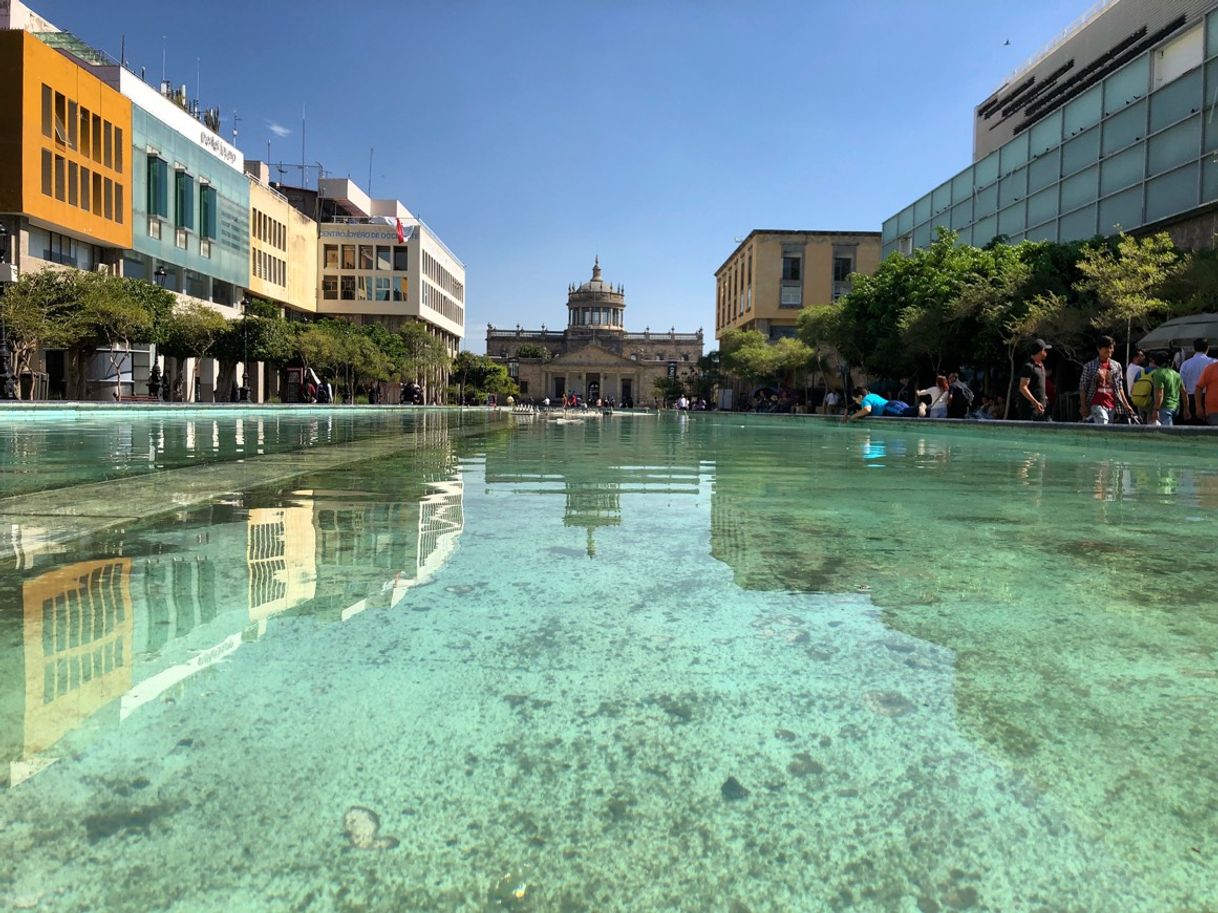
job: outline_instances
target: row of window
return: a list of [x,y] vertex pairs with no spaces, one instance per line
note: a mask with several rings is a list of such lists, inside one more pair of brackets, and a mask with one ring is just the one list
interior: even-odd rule
[[286,224],[278,221],[255,207],[253,213],[252,235],[256,239],[275,247],[282,251],[286,251]]
[[124,187],[121,183],[43,148],[41,152],[41,190],[43,194],[119,224],[123,224],[125,209]]
[[[752,250],[745,258],[741,258],[730,267],[724,281],[720,282],[717,312],[720,327],[752,309]],[[802,253],[794,249],[783,251],[780,277],[783,284],[780,290],[779,308],[799,308],[803,307],[802,294]],[[854,270],[854,257],[835,252],[832,261],[832,299],[837,300],[846,290],[845,286]]]
[[286,286],[286,261],[256,248],[251,248],[251,275],[282,287]]
[[52,89],[46,84],[41,85],[41,112],[42,134],[60,147],[76,151],[98,163],[121,174],[124,167],[124,135],[122,129]]
[[352,270],[394,272],[408,272],[408,245],[388,245],[324,244],[323,249],[323,270]]
[[426,251],[422,252],[422,267],[423,275],[430,279],[440,289],[460,302],[464,301],[464,293],[463,284],[454,277],[435,259]]
[[406,301],[408,290],[408,276],[395,277],[374,275],[322,275],[322,297],[326,300],[371,301]]
[[447,318],[459,324],[464,326],[464,312],[463,308],[438,289],[431,286],[428,281],[423,281],[421,285],[421,303]]
[[623,322],[623,308],[571,308],[569,316],[569,325],[573,326],[604,325],[621,326]]
[[[147,179],[147,208],[149,216],[161,219],[169,219],[169,164],[154,154],[148,158]],[[181,231],[195,231],[195,179],[181,167],[174,170],[174,226]],[[218,232],[218,193],[206,178],[200,178],[197,197],[199,202],[198,234],[205,239],[215,240]],[[155,230],[150,223],[150,235],[160,238],[159,225]]]

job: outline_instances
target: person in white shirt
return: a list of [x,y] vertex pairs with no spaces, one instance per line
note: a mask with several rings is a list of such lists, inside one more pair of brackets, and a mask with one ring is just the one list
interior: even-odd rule
[[1145,370],[1144,366],[1146,359],[1146,355],[1143,350],[1137,349],[1131,357],[1125,372],[1126,376],[1126,391],[1127,395],[1132,395],[1133,385],[1138,378]]
[[1205,368],[1215,360],[1208,355],[1209,346],[1207,339],[1199,338],[1193,341],[1193,355],[1181,363],[1179,371],[1185,392],[1188,396],[1182,400],[1182,418],[1188,422],[1197,413],[1195,397],[1196,391],[1196,384]]
[[833,415],[837,414],[840,403],[840,397],[836,390],[831,389],[826,392],[823,403],[825,415]]
[[936,385],[925,389],[916,390],[919,397],[925,396],[931,398],[927,414],[932,418],[946,418],[948,414],[949,386],[946,377],[941,375],[936,377]]

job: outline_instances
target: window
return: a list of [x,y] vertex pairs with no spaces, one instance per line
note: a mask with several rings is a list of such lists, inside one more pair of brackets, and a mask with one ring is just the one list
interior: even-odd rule
[[193,180],[190,175],[183,171],[176,171],[175,176],[175,226],[181,229],[190,229],[194,228],[193,193]]
[[104,192],[104,217],[113,221],[113,182],[109,177],[105,177],[103,182]]
[[1189,31],[1167,43],[1153,53],[1154,87],[1157,88],[1170,82],[1202,63],[1204,55],[1204,36],[1202,27],[1198,25]]
[[216,239],[218,234],[218,195],[214,187],[207,185],[200,188],[200,214],[199,233],[201,237],[209,239]]
[[67,144],[70,149],[76,150],[78,143],[78,106],[75,101],[69,100],[67,107],[66,123],[67,133]]
[[52,131],[52,103],[53,93],[49,86],[42,84],[41,90],[42,134],[49,139],[53,136]]
[[168,213],[168,165],[165,161],[151,155],[148,160],[148,182],[147,193],[148,197],[147,208],[149,216],[166,218]]
[[347,270],[356,268],[356,250],[355,245],[344,244],[341,248],[342,258],[342,269]]
[[393,300],[398,301],[406,301],[408,290],[408,278],[404,276],[398,278],[396,285],[393,292]]
[[358,276],[357,296],[357,300],[364,301],[373,300],[374,296],[373,276]]
[[100,162],[102,155],[102,121],[99,115],[95,114],[92,117],[92,157],[94,161]]
[[62,201],[66,201],[66,162],[63,156],[56,155],[54,159],[54,180],[55,190],[54,195],[57,200]]
[[359,269],[372,271],[375,267],[374,254],[374,248],[369,245],[359,245]]
[[796,281],[800,280],[801,259],[799,256],[792,256],[784,255],[782,265],[782,279],[786,281]]
[[102,176],[96,170],[92,175],[92,208],[95,215],[102,215],[103,211],[103,191]]
[[850,275],[853,271],[853,260],[849,257],[839,257],[834,257],[833,266],[833,281],[838,282],[848,281]]
[[378,246],[376,249],[376,269],[379,271],[392,271],[392,261],[391,248],[384,246]]
[[114,169],[119,173],[123,172],[124,165],[123,142],[123,130],[119,127],[115,126],[113,130],[114,154]]
[[393,267],[395,271],[404,272],[408,270],[408,246],[400,245],[393,248]]
[[328,269],[338,269],[338,246],[334,244],[324,244],[323,268]]
[[91,209],[90,205],[91,193],[91,174],[88,168],[80,166],[80,206],[88,213]]
[[78,205],[79,178],[78,165],[75,161],[69,161],[68,166],[67,191],[68,195],[68,203],[74,206]]
[[390,277],[385,277],[379,276],[375,278],[375,300],[380,301],[390,301],[390,286],[391,282]]
[[42,193],[48,196],[53,195],[53,160],[52,153],[48,150],[43,149],[41,153],[41,185]]
[[323,298],[327,300],[338,300],[338,277],[335,275],[325,275],[322,282],[323,292]]
[[87,108],[81,107],[79,113],[79,150],[83,156],[88,157],[91,155],[90,133],[91,115]]
[[104,152],[103,159],[103,163],[107,168],[112,167],[113,161],[113,146],[112,125],[108,120],[103,123],[103,146]]
[[340,296],[342,300],[355,300],[356,280],[356,276],[341,276],[341,294]]
[[66,145],[67,134],[66,125],[66,101],[65,96],[61,93],[56,92],[54,98],[55,102],[54,115],[54,138],[59,145]]

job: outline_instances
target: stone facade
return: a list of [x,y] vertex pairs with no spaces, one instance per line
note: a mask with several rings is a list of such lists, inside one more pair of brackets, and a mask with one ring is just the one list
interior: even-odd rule
[[[568,321],[566,330],[503,329],[487,325],[487,356],[504,363],[520,386],[522,400],[539,402],[547,396],[554,400],[572,392],[592,402],[599,398],[644,405],[657,403],[655,383],[660,378],[676,376],[684,379],[696,366],[703,353],[703,333],[653,332],[626,332],[624,328],[625,290],[602,280],[598,258],[590,280],[568,290]],[[518,353],[524,345],[546,349],[548,357],[521,357]]]

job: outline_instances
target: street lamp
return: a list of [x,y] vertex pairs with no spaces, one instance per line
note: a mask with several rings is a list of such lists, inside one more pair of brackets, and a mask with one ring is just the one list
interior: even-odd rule
[[[18,398],[15,379],[10,371],[10,355],[8,345],[6,320],[3,309],[0,309],[0,400],[14,400]],[[0,265],[7,264],[9,252],[9,233],[7,227],[0,222]],[[0,295],[3,295],[3,284],[0,282]]]
[[243,350],[242,373],[242,383],[238,390],[238,402],[250,402],[250,388],[248,384],[248,307],[250,303],[248,297],[243,297],[240,302],[243,316]]

